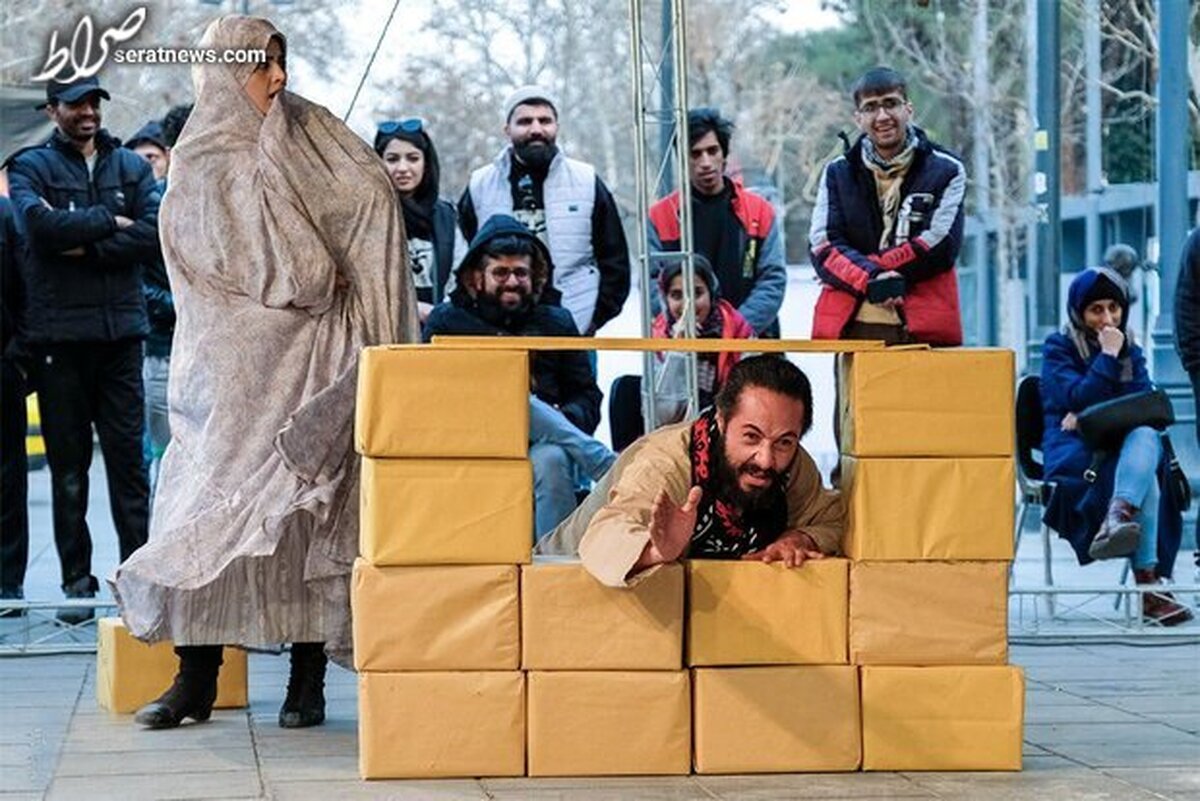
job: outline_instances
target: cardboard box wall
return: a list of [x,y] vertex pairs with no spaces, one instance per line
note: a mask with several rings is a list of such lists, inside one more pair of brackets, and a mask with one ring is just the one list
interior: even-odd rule
[[664,775],[688,774],[691,762],[691,720],[689,678],[687,671],[630,672],[618,671],[588,672],[537,672],[528,672],[528,771],[530,776]]
[[847,531],[844,546],[847,557],[858,560],[1012,560],[1013,552],[1014,500],[1015,479],[1013,458],[864,458],[842,457],[842,485],[848,513]]
[[519,666],[520,649],[519,569],[514,565],[481,565],[376,567],[359,558],[352,573],[351,594],[355,668],[359,671],[410,671],[516,670]]
[[694,766],[697,773],[748,773],[858,770],[861,757],[858,672],[854,666],[784,666],[772,667],[693,669],[694,737]]
[[894,771],[1021,770],[1024,709],[1024,675],[1019,667],[1001,666],[886,667],[865,665],[862,670],[863,770]]
[[633,587],[616,589],[602,585],[578,563],[536,563],[521,568],[522,667],[527,670],[679,670],[682,666],[684,603],[684,572],[682,564],[666,565]]
[[[96,699],[100,707],[118,714],[132,713],[157,698],[170,687],[178,670],[179,662],[170,641],[148,645],[134,638],[119,617],[107,617],[97,621],[97,654]],[[223,662],[218,675],[218,694],[213,707],[221,709],[245,708],[248,704],[247,653],[240,649],[228,647],[223,650]]]
[[850,661],[861,665],[941,665],[1004,664],[1007,660],[1007,602],[1008,564],[1004,562],[856,562],[850,568]]
[[776,563],[706,560],[694,560],[687,563],[688,588],[687,665],[692,666],[775,664],[847,664],[848,560],[830,558],[807,561],[800,568],[790,569]]
[[1014,354],[1006,349],[958,349],[866,351],[839,356],[839,383],[842,453],[858,456],[1010,456],[1014,449]]
[[364,456],[400,458],[524,458],[529,448],[529,388],[528,355],[522,351],[472,351],[424,345],[373,347],[361,351],[356,410],[356,448]]
[[523,776],[525,765],[525,674],[517,672],[447,672],[359,673],[359,763],[362,779]]
[[361,474],[360,554],[374,565],[498,564],[529,563],[533,544],[533,481],[531,463],[525,459],[377,459],[364,457]]

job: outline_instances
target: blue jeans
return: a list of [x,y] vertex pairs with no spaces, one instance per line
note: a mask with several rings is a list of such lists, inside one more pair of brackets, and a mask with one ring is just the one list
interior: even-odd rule
[[1115,476],[1113,498],[1123,500],[1140,511],[1137,517],[1141,527],[1141,533],[1137,548],[1131,558],[1135,569],[1150,569],[1157,565],[1157,525],[1160,494],[1157,479],[1157,470],[1162,452],[1159,432],[1149,427],[1143,426],[1130,431],[1125,437],[1118,460]]
[[170,357],[145,356],[143,363],[143,379],[145,391],[146,430],[147,444],[149,445],[148,466],[150,489],[152,503],[163,454],[170,440],[170,431],[168,417],[168,397],[167,392],[170,362]]
[[577,469],[594,480],[603,476],[616,460],[616,455],[596,439],[582,432],[556,408],[531,395],[530,400],[530,455],[534,476],[535,512],[535,533],[538,538],[551,531],[576,508],[575,477]]

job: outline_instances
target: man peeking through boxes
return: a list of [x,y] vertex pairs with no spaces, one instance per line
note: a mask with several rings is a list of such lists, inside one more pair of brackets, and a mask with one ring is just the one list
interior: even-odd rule
[[659,565],[686,558],[779,561],[793,567],[839,551],[844,525],[844,509],[837,493],[824,489],[815,462],[799,443],[812,424],[812,392],[810,382],[800,369],[780,356],[766,355],[741,360],[734,368],[712,407],[691,422],[664,427],[639,439],[625,451],[580,507],[537,546],[540,553],[578,554],[587,570],[606,586],[631,586]]

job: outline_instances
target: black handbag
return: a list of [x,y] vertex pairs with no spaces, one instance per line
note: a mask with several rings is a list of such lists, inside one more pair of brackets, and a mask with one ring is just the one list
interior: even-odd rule
[[1185,512],[1191,507],[1192,495],[1190,483],[1180,464],[1168,434],[1164,433],[1161,437],[1163,453],[1167,463],[1167,480],[1166,491],[1172,495],[1181,512]]
[[1084,479],[1090,482],[1095,480],[1098,468],[1108,454],[1118,452],[1127,433],[1138,427],[1148,426],[1162,432],[1175,422],[1175,418],[1172,405],[1165,391],[1157,388],[1124,396],[1092,405],[1080,412],[1077,417],[1077,429],[1083,442],[1093,453],[1091,466],[1084,473]]

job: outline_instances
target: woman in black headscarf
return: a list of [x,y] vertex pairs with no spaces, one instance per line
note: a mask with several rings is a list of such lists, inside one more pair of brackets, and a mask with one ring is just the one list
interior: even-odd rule
[[412,118],[379,124],[373,147],[383,160],[401,201],[415,286],[417,290],[420,321],[424,323],[432,306],[443,301],[448,295],[447,284],[466,249],[457,225],[457,211],[452,203],[439,197],[440,170],[437,152],[422,120]]

